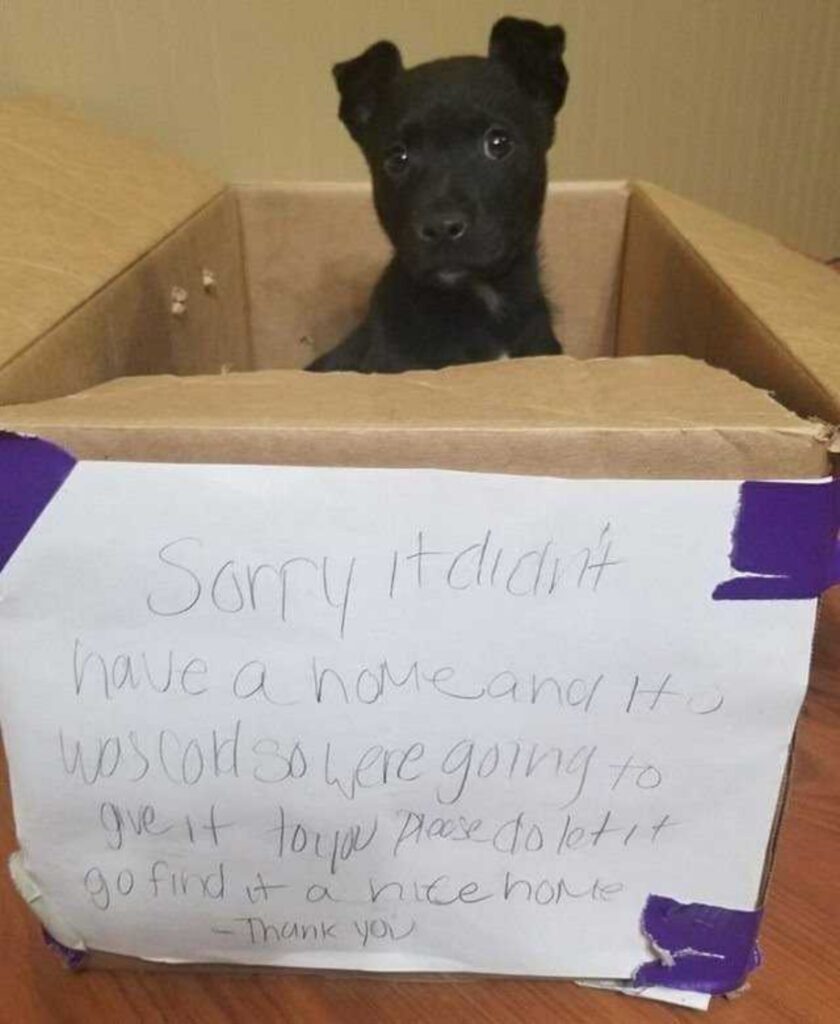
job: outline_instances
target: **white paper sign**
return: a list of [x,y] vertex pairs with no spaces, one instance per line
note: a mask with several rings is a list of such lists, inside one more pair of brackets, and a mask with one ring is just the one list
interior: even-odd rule
[[467,971],[625,979],[649,954],[638,923],[648,893],[744,909],[755,905],[793,725],[805,691],[816,601],[712,601],[713,587],[733,574],[728,559],[738,482],[575,481],[419,471],[79,463],[0,577],[2,711],[19,836],[28,869],[50,907],[93,948],[161,960],[232,961],[328,968]]

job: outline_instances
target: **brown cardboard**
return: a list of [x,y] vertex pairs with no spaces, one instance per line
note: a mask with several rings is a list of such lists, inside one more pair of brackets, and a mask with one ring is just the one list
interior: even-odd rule
[[[148,146],[109,135],[41,100],[0,102],[0,333],[0,403],[30,401],[76,391],[116,376],[133,373],[217,371],[223,365],[248,366],[249,360],[237,209],[231,195],[215,180]],[[170,291],[176,284],[189,292],[188,315],[178,320],[170,315]],[[215,272],[216,288],[206,293],[200,281],[204,265]]]
[[325,375],[271,371],[192,378],[163,377],[124,379],[64,399],[7,409],[2,416],[5,429],[37,434],[67,447],[79,458],[204,462],[246,462],[275,464],[427,467],[581,477],[749,478],[822,476],[827,470],[824,427],[802,420],[726,372],[680,357],[577,361],[564,357],[540,358],[395,376]]
[[774,392],[784,404],[803,415],[819,416],[829,422],[840,423],[840,279],[831,270],[789,249],[775,239],[649,184],[636,184],[630,206],[617,354],[682,352],[731,370],[743,379]]
[[[26,211],[0,265],[0,321],[8,327],[0,355],[0,402],[18,403],[65,395],[123,375],[298,367],[337,341],[359,316],[388,249],[373,216],[367,185],[246,186],[228,189],[141,144],[115,139],[41,102],[17,100],[0,105],[0,169],[6,168],[5,206]],[[836,354],[840,280],[765,236],[646,184],[556,184],[549,191],[543,226],[544,277],[568,355],[582,357],[673,352],[703,358],[769,390],[800,414],[840,420]],[[665,413],[672,389],[658,369],[655,381]],[[173,288],[187,292],[186,308],[172,315]],[[212,288],[201,282],[204,269],[213,271]]]
[[[299,183],[277,186],[254,185],[235,188],[242,218],[255,364],[259,368],[300,368],[341,339],[363,316],[371,290],[388,257],[389,247],[376,219],[368,184]],[[629,188],[625,183],[553,183],[549,188],[543,219],[542,249],[545,290],[554,303],[555,327],[567,354],[581,359],[614,355],[622,250]]]
[[[763,235],[648,184],[552,185],[543,222],[544,277],[568,355],[395,376],[313,375],[293,372],[332,344],[358,319],[387,251],[364,185],[253,185],[227,188],[146,146],[114,138],[37,100],[0,103],[0,381],[0,428],[38,434],[68,448],[79,458],[324,465],[431,467],[573,477],[654,478],[810,478],[828,474],[831,425],[840,422],[840,279]],[[185,289],[185,309],[172,313],[172,288]],[[102,957],[97,963],[124,965],[123,958]]]
[[[131,374],[218,372],[226,368],[246,369],[251,363],[236,205],[231,193],[226,191],[197,213],[189,221],[64,318],[13,356],[0,371],[0,403],[34,401],[80,391],[109,379]],[[188,295],[186,313],[180,317],[172,316],[172,287],[184,288]],[[202,285],[202,271],[211,270],[215,283],[209,290]]]

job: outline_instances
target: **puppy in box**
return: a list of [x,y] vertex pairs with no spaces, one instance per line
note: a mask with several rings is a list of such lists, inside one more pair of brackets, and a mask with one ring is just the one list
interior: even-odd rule
[[311,363],[308,370],[392,373],[507,358],[560,353],[561,347],[553,333],[549,308],[540,284],[537,241],[547,182],[546,154],[553,141],[555,117],[564,102],[569,78],[563,61],[564,29],[506,16],[492,27],[488,56],[441,59],[405,71],[396,45],[383,40],[332,70],[341,96],[339,114],[370,166],[376,212],[395,253],[375,288],[366,319],[340,344]]

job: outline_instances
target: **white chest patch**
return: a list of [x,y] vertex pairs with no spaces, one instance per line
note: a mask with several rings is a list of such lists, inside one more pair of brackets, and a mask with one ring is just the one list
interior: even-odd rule
[[500,317],[504,310],[504,301],[502,296],[490,285],[482,281],[477,281],[473,283],[473,291],[476,296],[483,304],[491,315],[496,318]]

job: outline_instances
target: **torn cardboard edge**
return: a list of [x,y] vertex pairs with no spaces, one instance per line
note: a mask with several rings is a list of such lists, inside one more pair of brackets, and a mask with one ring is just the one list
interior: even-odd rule
[[397,375],[323,374],[270,370],[195,377],[162,376],[121,378],[75,395],[0,410],[0,428],[38,435],[68,448],[80,458],[144,461],[450,469],[576,478],[631,479],[821,479],[830,473],[827,426],[802,419],[726,371],[683,356],[638,357],[579,361],[558,355]]

